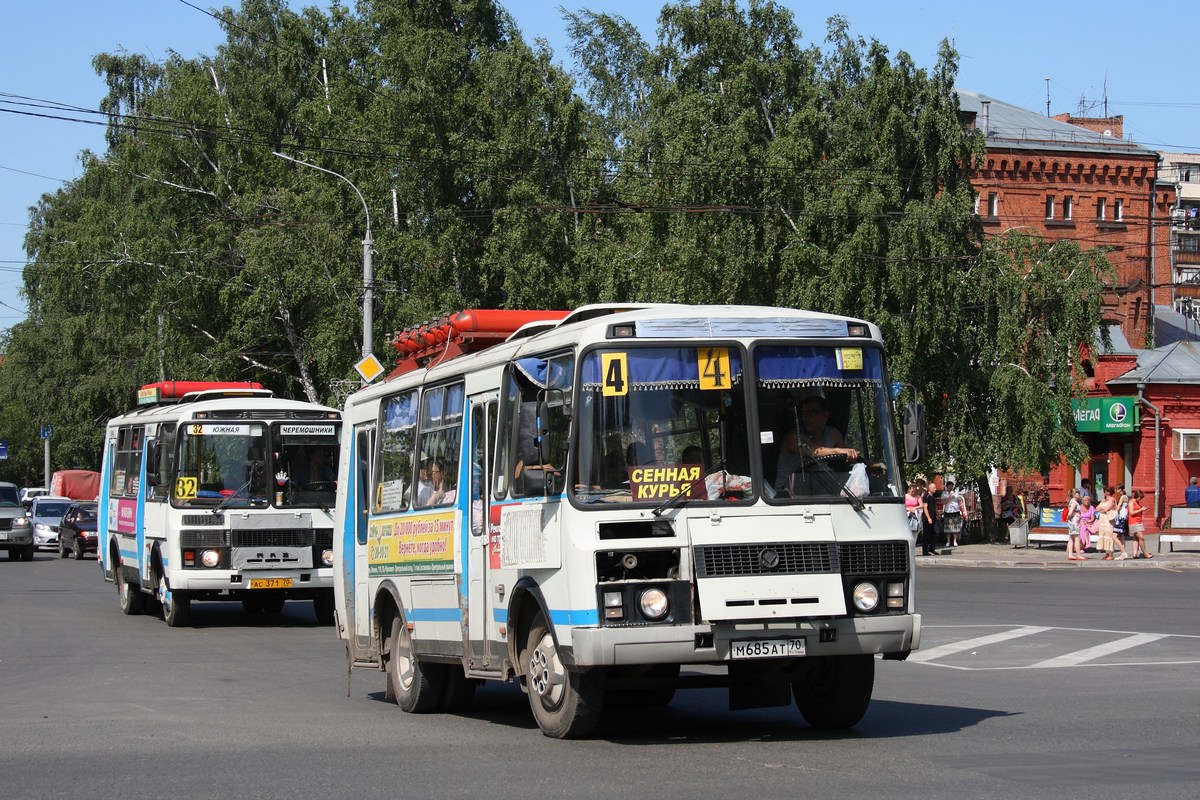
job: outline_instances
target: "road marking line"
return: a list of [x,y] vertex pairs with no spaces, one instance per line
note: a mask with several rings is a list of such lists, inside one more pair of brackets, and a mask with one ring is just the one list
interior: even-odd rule
[[1042,633],[1053,629],[1049,627],[1023,626],[1009,631],[943,645],[927,650],[920,650],[910,655],[907,661],[920,663],[944,657],[983,646]]
[[1158,634],[1137,634],[1125,638],[1081,650],[1051,659],[1031,664],[1028,668],[1050,668],[1075,666],[1125,650],[1157,641],[1167,636]]

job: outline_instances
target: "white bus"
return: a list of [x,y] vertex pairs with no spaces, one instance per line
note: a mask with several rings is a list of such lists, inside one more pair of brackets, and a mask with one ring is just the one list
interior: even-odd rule
[[[387,380],[354,393],[346,401],[335,525],[336,621],[350,664],[386,672],[386,695],[411,713],[464,708],[481,680],[519,681],[545,736],[589,736],[603,706],[669,703],[677,687],[727,685],[733,709],[795,704],[808,723],[826,729],[856,725],[872,697],[876,655],[901,660],[919,645],[921,625],[914,608],[914,567],[883,347],[877,327],[856,319],[778,308],[656,305],[582,308],[572,312],[465,311],[395,336],[401,360]],[[919,453],[918,430],[905,443]],[[905,417],[921,419],[915,403]]]
[[318,621],[329,625],[333,619],[332,537],[341,413],[332,407],[276,398],[259,384],[166,381],[141,387],[136,410],[110,420],[106,428],[99,500],[98,556],[105,580],[116,583],[121,611],[132,616],[153,608],[172,627],[188,625],[192,600],[241,601],[246,613],[277,613],[286,600],[311,600]]

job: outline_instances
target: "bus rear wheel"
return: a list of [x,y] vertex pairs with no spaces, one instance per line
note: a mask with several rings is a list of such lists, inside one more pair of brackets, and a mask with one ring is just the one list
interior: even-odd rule
[[872,654],[838,656],[821,656],[802,659],[802,674],[792,685],[796,705],[807,722],[815,728],[826,730],[839,730],[852,727],[862,719],[870,702],[873,689],[875,660]]
[[407,713],[426,713],[436,710],[441,702],[444,687],[445,665],[422,662],[414,651],[411,636],[402,619],[397,615],[393,620],[388,641],[387,680],[386,696],[391,698]]
[[568,670],[562,662],[544,616],[539,612],[528,632],[527,644],[522,656],[527,691],[534,718],[542,732],[547,737],[563,739],[587,737],[596,729],[603,704],[604,696],[603,676],[598,670],[579,672]]

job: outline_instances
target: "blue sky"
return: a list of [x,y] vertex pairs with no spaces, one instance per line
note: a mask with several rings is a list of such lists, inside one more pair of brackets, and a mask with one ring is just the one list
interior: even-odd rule
[[[1045,112],[1049,88],[1050,111],[1102,115],[1105,94],[1109,115],[1124,115],[1125,135],[1150,148],[1200,152],[1200,107],[1195,89],[1179,78],[1190,71],[1164,12],[1107,0],[1097,0],[1087,5],[1025,0],[1010,0],[1001,4],[954,1],[865,0],[837,3],[780,0],[795,16],[805,44],[821,43],[830,13],[845,15],[855,35],[880,40],[893,54],[904,49],[920,67],[933,67],[941,39],[951,39],[961,55],[958,85],[1028,109]],[[95,109],[106,89],[90,65],[95,53],[127,51],[162,61],[172,50],[186,57],[213,53],[223,37],[215,20],[198,9],[218,8],[203,0],[44,0],[6,3],[3,47],[0,51],[0,331],[24,318],[24,304],[18,295],[25,258],[23,243],[29,208],[43,194],[80,175],[78,154],[84,149],[103,152],[103,126],[14,113],[29,110],[21,97]],[[662,2],[625,0],[564,1],[502,0],[527,40],[547,39],[561,64],[570,67],[559,6],[620,14],[636,25],[650,42],[656,39],[656,18]],[[1139,7],[1147,9],[1144,22],[1131,19]],[[294,8],[315,3],[293,2]]]

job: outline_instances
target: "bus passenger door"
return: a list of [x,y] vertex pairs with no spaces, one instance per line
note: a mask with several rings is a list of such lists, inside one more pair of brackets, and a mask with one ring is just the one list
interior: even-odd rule
[[467,588],[467,632],[469,643],[469,662],[471,670],[484,672],[498,669],[500,665],[492,659],[489,646],[495,626],[492,610],[494,604],[489,577],[490,532],[489,517],[489,489],[491,485],[491,444],[495,435],[498,400],[498,393],[492,392],[470,397],[470,441],[471,475],[469,520],[466,526],[466,540],[464,569]]
[[375,433],[375,423],[355,426],[349,450],[348,489],[346,497],[343,555],[338,566],[341,574],[337,576],[338,588],[344,595],[343,616],[342,624],[353,627],[346,637],[355,660],[365,660],[373,657],[371,632],[368,553],[368,514],[370,505]]

